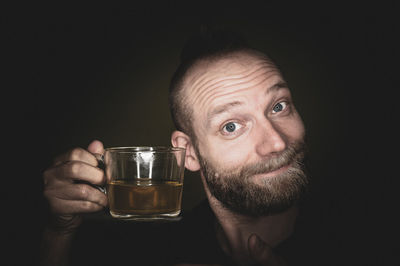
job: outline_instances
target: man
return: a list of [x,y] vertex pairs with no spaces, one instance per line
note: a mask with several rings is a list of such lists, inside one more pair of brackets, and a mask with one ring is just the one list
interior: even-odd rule
[[[191,171],[200,171],[201,177],[212,214],[211,226],[217,245],[228,259],[226,263],[241,265],[283,265],[284,259],[275,253],[275,248],[289,238],[293,231],[298,211],[298,203],[307,187],[308,181],[303,169],[305,130],[301,119],[295,108],[289,89],[278,68],[267,56],[247,46],[241,39],[226,32],[206,32],[191,41],[183,51],[181,63],[172,80],[170,90],[170,107],[177,130],[172,133],[171,139],[172,145],[186,148],[186,168]],[[93,141],[86,150],[77,148],[57,158],[54,165],[44,173],[45,194],[52,212],[52,220],[44,236],[44,264],[59,264],[66,261],[74,233],[82,221],[80,214],[102,210],[108,203],[105,195],[89,184],[102,185],[105,180],[104,174],[98,167],[93,153],[103,153],[103,144],[99,141]],[[172,227],[174,232],[182,235],[201,228],[196,228],[188,222],[183,222],[182,229],[178,226]],[[180,259],[170,263],[194,263]],[[184,238],[177,237],[181,246]],[[203,225],[195,218],[198,227]],[[225,263],[218,260],[212,263]]]

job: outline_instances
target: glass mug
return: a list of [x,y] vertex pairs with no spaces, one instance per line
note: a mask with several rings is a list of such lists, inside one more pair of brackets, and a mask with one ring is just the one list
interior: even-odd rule
[[104,167],[106,178],[106,193],[108,197],[109,205],[109,211],[112,217],[121,219],[138,220],[173,220],[178,218],[181,211],[181,207],[185,162],[185,149],[176,147],[115,147],[105,149],[104,153],[99,159],[104,163]]

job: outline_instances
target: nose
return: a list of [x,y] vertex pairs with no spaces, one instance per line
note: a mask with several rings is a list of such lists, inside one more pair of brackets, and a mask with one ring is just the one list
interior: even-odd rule
[[258,128],[257,136],[256,151],[259,156],[264,157],[274,156],[275,154],[279,154],[287,148],[286,139],[284,135],[278,127],[272,123],[266,118]]

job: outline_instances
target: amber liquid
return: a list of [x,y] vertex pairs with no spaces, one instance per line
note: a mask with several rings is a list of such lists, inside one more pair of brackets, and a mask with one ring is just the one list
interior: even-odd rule
[[109,183],[107,187],[107,192],[109,200],[110,213],[117,215],[146,215],[169,214],[174,214],[178,215],[181,207],[182,187],[182,183],[171,181],[155,182],[148,179],[141,181],[134,181],[130,182],[117,180]]

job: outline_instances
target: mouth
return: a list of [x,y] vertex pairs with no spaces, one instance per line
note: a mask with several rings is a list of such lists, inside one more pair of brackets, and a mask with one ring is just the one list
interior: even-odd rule
[[255,175],[252,177],[255,179],[266,178],[270,178],[281,174],[285,172],[290,168],[291,164],[288,164],[272,171]]

